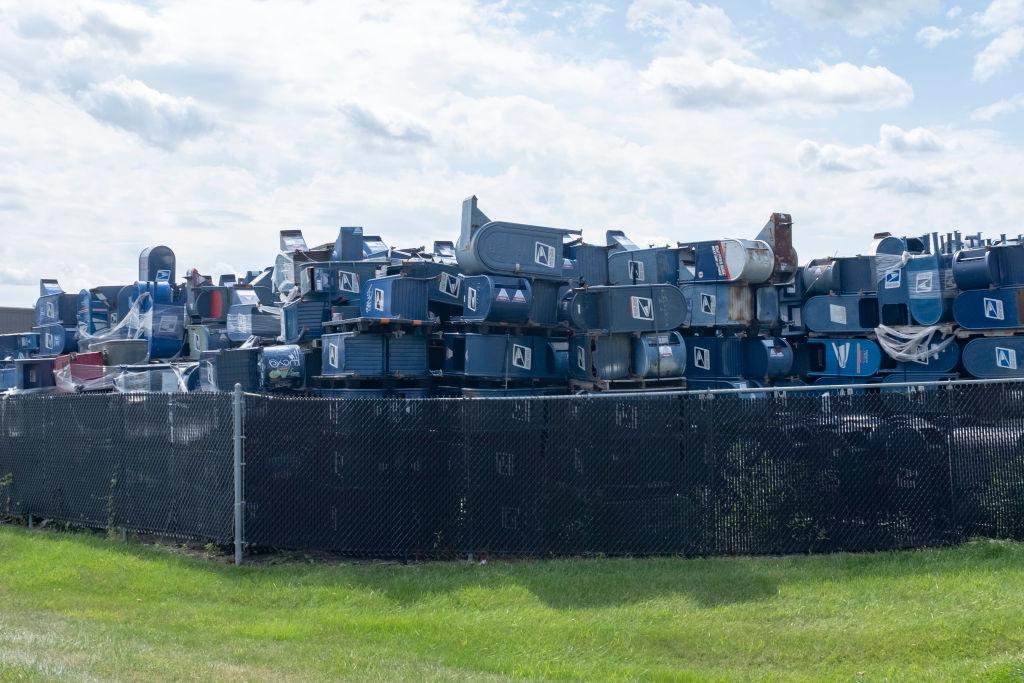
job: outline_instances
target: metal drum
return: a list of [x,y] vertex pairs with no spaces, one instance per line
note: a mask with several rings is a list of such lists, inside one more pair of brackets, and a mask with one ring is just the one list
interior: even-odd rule
[[462,320],[470,322],[497,322],[525,324],[529,321],[533,303],[532,285],[528,279],[520,278],[484,275],[464,277],[462,286],[464,293]]
[[677,331],[666,333],[646,334],[631,338],[632,348],[632,372],[635,376],[647,379],[661,379],[682,377],[685,371],[687,355],[685,341]]

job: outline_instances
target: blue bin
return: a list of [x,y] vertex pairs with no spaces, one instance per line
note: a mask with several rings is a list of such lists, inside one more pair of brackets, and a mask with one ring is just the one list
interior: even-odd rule
[[259,310],[261,304],[257,292],[251,289],[235,288],[231,291],[232,304],[229,309],[226,324],[228,336],[234,342],[245,342],[249,337],[254,336],[264,340],[275,340],[281,333],[281,317],[271,312]]
[[1018,286],[1024,285],[1024,244],[1015,243],[1001,244],[960,250],[953,256],[952,265],[953,275],[957,286],[962,290],[986,289],[991,286],[997,287]]
[[953,315],[957,323],[962,327],[969,330],[1008,329],[1024,327],[1024,287],[1002,287],[994,289],[964,291],[958,294],[953,302]]
[[444,367],[445,374],[491,379],[531,380],[536,379],[550,380],[566,378],[565,345],[545,337],[467,333],[446,333],[444,337],[446,352]]
[[383,264],[379,262],[361,261],[331,261],[329,262],[303,264],[300,270],[300,292],[304,298],[322,298],[327,300],[360,303],[363,283],[376,277]]
[[809,338],[801,343],[795,351],[795,366],[797,375],[811,377],[848,377],[864,379],[874,376],[880,371],[882,360],[882,351],[876,342],[867,339],[847,338]]
[[531,277],[543,279],[568,280],[572,273],[573,264],[565,259],[566,242],[580,232],[530,225],[492,221],[477,208],[477,201],[474,196],[464,201],[463,210],[462,230],[456,248],[456,256],[462,272],[467,275],[488,274]]
[[682,279],[689,279],[680,277],[680,260],[683,254],[679,248],[665,247],[617,251],[608,255],[608,282],[613,285],[656,284],[669,284],[676,285]]
[[38,333],[34,332],[27,332],[23,333],[6,334],[0,335],[0,361],[30,356],[38,352],[40,347],[40,337]]
[[37,300],[35,307],[36,315],[36,324],[40,326],[55,324],[60,324],[66,327],[76,327],[79,304],[79,296],[75,294],[68,294],[63,291],[56,280],[44,280],[40,280],[40,296]]
[[1016,378],[1024,376],[1024,337],[991,337],[970,340],[964,347],[962,353],[962,361],[964,369],[970,376],[980,379]]
[[568,257],[575,263],[573,279],[577,285],[596,286],[611,284],[609,278],[609,247],[579,243],[568,248]]
[[226,325],[217,325],[204,324],[200,325],[189,325],[186,332],[189,346],[189,357],[198,361],[204,352],[215,351],[230,348],[233,344],[228,335]]
[[146,249],[141,252],[139,260],[139,280],[145,282],[161,282],[173,284],[176,280],[176,260],[174,252],[166,246],[155,246]]
[[767,338],[749,338],[742,340],[742,373],[745,378],[763,380],[787,377],[792,373],[794,362],[794,356],[793,349],[787,341],[777,336]]
[[16,377],[16,390],[27,391],[52,388],[56,386],[54,372],[55,358],[25,358],[13,360]]
[[322,339],[322,371],[324,376],[346,376],[379,377],[387,375],[387,334],[350,332],[324,335]]
[[77,335],[77,328],[65,327],[59,323],[54,323],[37,326],[33,328],[33,333],[38,335],[39,341],[38,355],[46,357],[54,357],[78,350]]
[[239,383],[244,391],[259,391],[261,387],[260,348],[245,348],[203,352],[200,356],[200,367],[201,383],[203,387],[211,390],[224,392],[233,391],[235,385]]
[[422,335],[396,334],[387,338],[387,370],[389,375],[405,377],[425,376],[429,374],[428,350],[430,338]]
[[803,321],[809,331],[837,335],[843,335],[873,331],[880,324],[878,300],[875,295],[836,294],[810,297],[804,304],[802,309]]
[[321,300],[297,300],[287,303],[282,306],[281,328],[283,341],[288,344],[292,344],[312,341],[320,338],[324,331],[324,324],[331,316],[329,302]]
[[465,277],[463,281],[464,300],[462,320],[470,322],[500,322],[514,324],[524,324],[529,321],[533,303],[533,289],[529,280],[524,278],[478,275]]
[[779,297],[776,288],[772,286],[752,287],[745,284],[735,284],[712,282],[690,282],[682,284],[680,288],[687,302],[688,311],[685,323],[687,327],[706,328],[744,328],[754,326],[772,327],[778,324],[780,313]]
[[261,348],[259,359],[261,387],[264,391],[295,390],[303,388],[306,380],[306,361],[304,351],[297,345],[280,345]]
[[684,322],[687,312],[686,301],[680,289],[674,285],[660,284],[656,285],[629,285],[587,288],[571,291],[563,301],[563,315],[574,328],[581,331],[599,331],[610,333],[667,331],[680,327]]
[[362,309],[364,317],[381,319],[428,320],[428,280],[398,276],[387,276],[369,280],[365,284],[362,296]]
[[632,374],[631,366],[633,361],[633,340],[631,335],[625,334],[603,335],[581,334],[572,336],[569,342],[569,376],[582,381],[604,380],[609,381],[628,379]]

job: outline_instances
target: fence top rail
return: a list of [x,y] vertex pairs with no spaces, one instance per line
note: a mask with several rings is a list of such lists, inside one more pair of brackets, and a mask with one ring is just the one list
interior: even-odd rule
[[[523,396],[409,398],[348,399],[348,400],[457,402],[476,401],[521,401],[612,400],[626,398],[653,398],[669,396],[748,396],[753,394],[777,396],[792,393],[830,393],[843,394],[855,390],[906,389],[951,388],[957,386],[1000,385],[1024,386],[1024,378],[1001,378],[997,379],[969,379],[930,381],[916,381],[881,383],[868,383],[770,387],[733,388],[727,389],[612,392],[598,392],[583,394]],[[309,396],[292,396],[284,394],[246,393],[248,397],[283,401],[296,400],[321,400],[326,401],[339,400],[327,397]]]

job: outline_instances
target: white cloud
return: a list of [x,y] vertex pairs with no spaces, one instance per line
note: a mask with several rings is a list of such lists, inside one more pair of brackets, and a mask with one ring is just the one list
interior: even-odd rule
[[974,79],[981,82],[987,81],[1012,63],[1024,50],[1024,0],[993,0],[984,11],[972,15],[970,19],[974,34],[981,37],[994,36],[980,52],[976,54],[973,72]]
[[973,73],[975,79],[983,82],[988,80],[1006,67],[1024,51],[1024,26],[1015,26],[1002,32],[985,47],[981,52],[976,55]]
[[136,134],[148,142],[167,149],[173,149],[184,140],[206,134],[215,127],[212,119],[190,97],[178,98],[156,91],[140,81],[120,77],[115,80],[93,85],[78,95],[82,108],[98,120]]
[[[858,116],[808,121],[804,116],[901,106],[914,95],[908,82],[885,67],[824,64],[789,69],[720,9],[695,3],[644,1],[629,15],[603,13],[602,25],[629,21],[635,33],[608,50],[604,40],[568,42],[572,13],[555,22],[534,2],[477,5],[473,0],[262,3],[234,1],[153,3],[146,11],[95,0],[5,8],[0,20],[0,260],[30,284],[0,286],[0,303],[31,305],[38,277],[57,276],[67,290],[132,281],[140,249],[160,242],[175,248],[181,272],[193,267],[214,275],[227,268],[256,269],[271,263],[281,227],[302,227],[311,243],[332,241],[340,224],[360,224],[397,246],[456,237],[461,199],[477,193],[486,212],[497,219],[584,228],[589,241],[601,242],[605,228],[624,228],[637,243],[753,235],[775,209],[795,214],[797,247],[804,256],[864,251],[872,231],[851,217],[885,217],[886,225],[912,233],[952,223],[1014,232],[1024,187],[1021,146],[992,132],[930,128],[943,147],[915,129],[894,129],[867,143],[837,144],[858,131]],[[86,19],[96,12],[138,33],[138,44],[85,29]]]
[[951,29],[944,29],[934,26],[928,26],[919,30],[916,36],[917,41],[930,49],[933,49],[946,40],[955,39],[961,37],[961,31],[959,28]]
[[913,15],[935,11],[940,6],[938,0],[860,0],[853,2],[846,0],[771,0],[771,4],[777,9],[807,22],[816,24],[825,23],[836,23],[851,35],[862,37],[895,29]]
[[1024,93],[1020,93],[1012,97],[1000,100],[991,104],[975,109],[971,114],[971,118],[976,121],[986,122],[990,122],[997,118],[1017,111],[1024,110]]
[[856,66],[848,63],[820,66],[816,69],[783,69],[775,71],[742,65],[723,58],[708,64],[688,57],[655,59],[645,74],[646,82],[670,92],[676,105],[685,108],[746,107],[767,107],[809,115],[832,113],[840,109],[871,111],[904,106],[913,99],[913,90],[905,80],[883,67]]
[[959,17],[962,13],[962,7],[957,5],[950,8],[946,13],[946,19],[953,20]]
[[933,132],[925,128],[918,127],[908,131],[892,125],[882,125],[880,129],[880,141],[879,145],[881,149],[897,153],[908,152],[934,152],[946,149],[947,145]]
[[951,146],[931,130],[919,127],[909,130],[886,124],[880,127],[878,145],[864,145],[853,147],[835,144],[823,144],[805,139],[796,146],[796,159],[799,166],[806,171],[816,170],[830,172],[855,172],[881,168],[898,163],[901,156],[932,153],[947,150]]

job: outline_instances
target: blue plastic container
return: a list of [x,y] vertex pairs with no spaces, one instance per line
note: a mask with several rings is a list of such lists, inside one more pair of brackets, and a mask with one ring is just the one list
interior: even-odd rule
[[683,293],[674,285],[659,284],[655,285],[629,285],[587,288],[571,291],[563,301],[563,315],[575,329],[582,331],[599,331],[609,333],[666,331],[680,327],[685,321],[687,310]]
[[803,341],[795,351],[795,362],[796,374],[809,377],[850,377],[864,379],[874,376],[880,371],[882,359],[882,351],[876,342],[867,339],[845,338],[810,338]]
[[145,282],[164,282],[173,284],[176,280],[176,260],[174,252],[166,246],[154,246],[146,249],[141,252],[139,260],[139,280]]
[[428,320],[428,294],[429,280],[399,276],[388,276],[369,280],[365,284],[362,296],[363,317],[385,319],[418,320]]
[[464,295],[462,320],[473,322],[501,322],[515,324],[524,324],[529,321],[533,303],[533,289],[529,280],[522,278],[482,275],[464,277],[462,286]]
[[1024,327],[1024,286],[1020,287],[1005,287],[993,289],[964,291],[957,295],[953,302],[953,315],[957,323],[962,327],[970,330],[1007,329]]
[[802,311],[803,321],[808,329],[815,332],[839,335],[869,332],[879,326],[879,309],[877,296],[872,295],[836,294],[810,297],[804,304]]
[[831,294],[862,294],[875,292],[877,286],[875,256],[856,256],[813,260],[801,270],[805,295],[810,296]]
[[709,337],[686,337],[686,344],[688,355],[685,371],[689,387],[692,380],[717,380],[722,379],[739,381],[743,380],[743,355],[742,340],[737,337]]
[[35,305],[37,325],[61,324],[65,327],[76,327],[79,302],[79,297],[75,294],[68,294],[63,291],[56,280],[44,280],[40,280],[40,295]]
[[322,339],[322,372],[324,376],[344,376],[381,377],[387,375],[387,334],[350,332],[324,335]]
[[597,380],[608,381],[627,379],[632,376],[633,348],[633,337],[628,334],[616,334],[610,335],[581,334],[572,336],[569,342],[569,376],[580,381],[593,381]]
[[638,249],[612,252],[608,257],[608,282],[613,285],[656,284],[677,284],[682,279],[680,273],[680,261],[683,252],[678,248],[668,247],[656,247],[658,248]]
[[263,347],[260,352],[259,363],[262,389],[266,391],[293,390],[302,388],[305,383],[305,356],[302,349],[296,345],[280,345],[276,346]]
[[779,317],[779,300],[775,288],[770,286],[754,288],[744,284],[735,284],[712,282],[688,282],[679,286],[689,307],[685,326],[700,328],[744,328],[757,325],[770,326],[775,325]]
[[13,360],[16,377],[16,388],[21,391],[27,391],[51,388],[56,386],[54,372],[55,358],[26,358]]
[[1024,337],[991,337],[970,340],[964,347],[962,353],[962,361],[964,369],[970,376],[981,379],[1015,378],[1024,376]]
[[288,344],[293,344],[307,342],[318,339],[323,335],[324,329],[323,324],[331,317],[329,302],[322,300],[297,300],[287,303],[282,306],[281,328],[283,341]]
[[32,332],[38,335],[39,341],[38,356],[54,357],[79,350],[78,349],[76,328],[68,328],[59,323],[35,326]]
[[950,320],[952,316],[952,302],[956,292],[948,255],[930,254],[909,257],[905,270],[909,313],[914,323],[923,326],[931,326]]
[[388,375],[406,377],[425,376],[429,374],[429,362],[428,357],[429,337],[422,335],[396,334],[387,338],[387,365]]
[[26,333],[5,334],[0,336],[0,361],[10,359],[27,357],[38,352],[40,345],[40,338],[38,333],[34,332],[24,332]]
[[261,387],[261,369],[260,364],[261,348],[251,348],[204,352],[200,356],[201,385],[215,391],[233,391],[235,384],[240,384],[244,391],[258,391]]
[[763,380],[786,377],[791,374],[794,362],[794,356],[793,349],[787,341],[778,337],[768,338],[749,338],[742,340],[742,373],[745,378]]
[[446,352],[444,373],[479,378],[522,380],[531,379],[566,379],[565,342],[556,342],[544,337],[466,333],[446,333],[444,337]]
[[303,264],[300,270],[300,290],[303,298],[324,298],[331,301],[360,302],[363,283],[375,278],[384,264],[371,261],[332,261],[328,262]]
[[1000,287],[1024,285],[1024,243],[1010,243],[960,250],[954,255],[952,263],[953,276],[960,290],[986,289],[991,286]]
[[204,352],[215,351],[230,348],[233,344],[228,335],[226,325],[217,325],[204,324],[200,325],[188,325],[186,331],[189,347],[189,357],[195,360],[199,360]]
[[456,248],[456,256],[461,269],[465,275],[488,274],[531,277],[545,279],[568,280],[574,265],[565,259],[565,243],[580,232],[531,225],[492,221],[477,208],[477,200],[472,196],[463,203],[462,230]]
[[281,334],[281,317],[271,312],[258,310],[261,305],[257,292],[251,289],[241,288],[232,288],[231,293],[231,303],[228,314],[226,324],[228,336],[234,342],[245,342],[252,335],[264,340],[274,340]]

